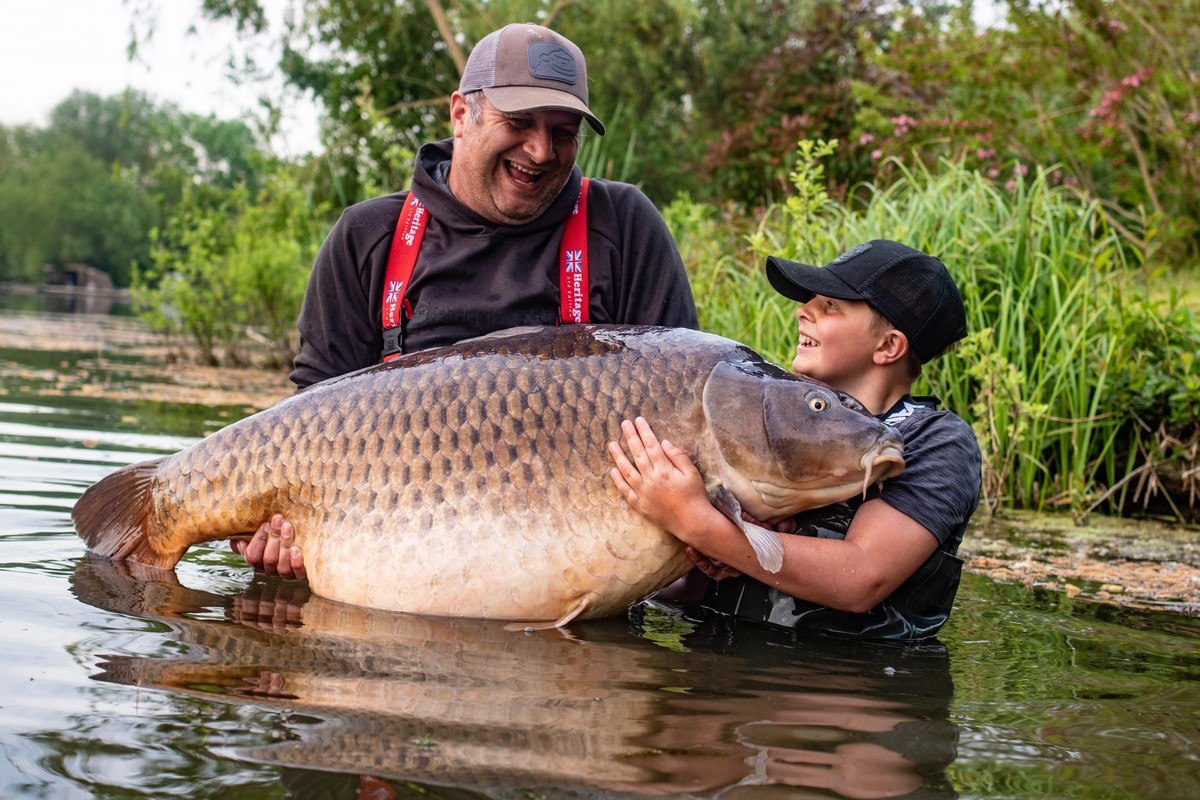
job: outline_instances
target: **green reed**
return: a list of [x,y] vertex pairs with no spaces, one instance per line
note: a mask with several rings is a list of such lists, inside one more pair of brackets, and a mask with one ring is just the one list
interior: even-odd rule
[[[756,223],[681,199],[666,210],[691,274],[703,327],[745,342],[778,363],[787,364],[795,342],[794,304],[776,295],[763,277],[762,263],[768,253],[820,265],[858,242],[880,237],[898,240],[941,257],[954,275],[966,304],[970,334],[957,350],[929,364],[917,391],[931,391],[973,424],[985,457],[984,500],[988,507],[1068,508],[1080,516],[1103,502],[1117,510],[1130,499],[1145,499],[1145,483],[1130,478],[1177,457],[1197,438],[1200,393],[1186,393],[1195,380],[1188,366],[1200,345],[1200,326],[1193,315],[1151,303],[1145,291],[1148,276],[1137,252],[1105,220],[1099,208],[1058,183],[1053,169],[1015,170],[1006,186],[950,161],[933,168],[894,165],[901,177],[884,188],[858,187],[852,207],[833,202],[825,192],[820,160],[833,153],[832,143],[801,143],[793,197],[767,208]],[[1129,494],[1142,485],[1141,497]]]

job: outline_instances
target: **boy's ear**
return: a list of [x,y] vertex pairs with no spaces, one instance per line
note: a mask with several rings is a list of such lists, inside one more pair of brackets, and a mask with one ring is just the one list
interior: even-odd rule
[[883,335],[874,353],[874,363],[883,366],[903,360],[909,351],[909,345],[906,335],[894,328]]

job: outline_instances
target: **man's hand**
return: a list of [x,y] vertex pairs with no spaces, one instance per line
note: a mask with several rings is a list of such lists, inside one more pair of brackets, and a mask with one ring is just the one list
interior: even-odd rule
[[251,537],[239,536],[231,537],[230,546],[233,551],[244,557],[249,564],[257,570],[286,579],[306,579],[306,574],[301,551],[295,544],[295,534],[293,526],[280,514],[275,514],[271,519],[263,523]]
[[728,578],[740,577],[743,573],[736,569],[705,555],[693,547],[685,545],[685,553],[699,570],[712,579],[718,581]]

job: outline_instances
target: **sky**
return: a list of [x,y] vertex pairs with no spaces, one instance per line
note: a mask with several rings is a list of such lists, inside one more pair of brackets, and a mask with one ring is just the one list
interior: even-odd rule
[[[258,114],[257,97],[264,92],[284,104],[284,133],[270,143],[280,155],[297,155],[317,149],[317,109],[312,103],[286,93],[280,81],[238,87],[225,73],[231,52],[247,52],[247,45],[238,42],[232,22],[210,23],[201,16],[199,0],[0,0],[0,123],[45,125],[51,109],[77,88],[107,97],[133,87],[160,102],[173,102],[185,111],[228,119],[241,119],[252,125]],[[138,29],[145,31],[145,9],[157,16],[152,38],[139,48],[139,58],[131,63],[127,55],[135,13],[142,14]],[[290,0],[264,0],[273,27],[279,24]],[[271,51],[261,48],[253,52],[260,66],[273,66],[278,61]]]

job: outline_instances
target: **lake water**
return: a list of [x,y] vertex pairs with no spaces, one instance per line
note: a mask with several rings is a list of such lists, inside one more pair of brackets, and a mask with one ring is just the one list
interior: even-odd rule
[[140,399],[126,390],[140,359],[114,345],[133,323],[105,317],[55,317],[9,310],[0,314],[8,326],[52,322],[66,349],[0,348],[0,757],[0,798],[573,798],[668,797],[695,798],[1192,798],[1200,796],[1200,620],[1183,614],[1129,610],[968,575],[939,643],[907,648],[846,643],[696,622],[650,607],[619,618],[570,626],[570,632],[509,633],[495,623],[425,618],[361,610],[308,596],[303,584],[257,577],[220,546],[195,548],[173,574],[143,573],[86,557],[70,521],[70,508],[85,487],[120,465],[180,449],[246,410]]

